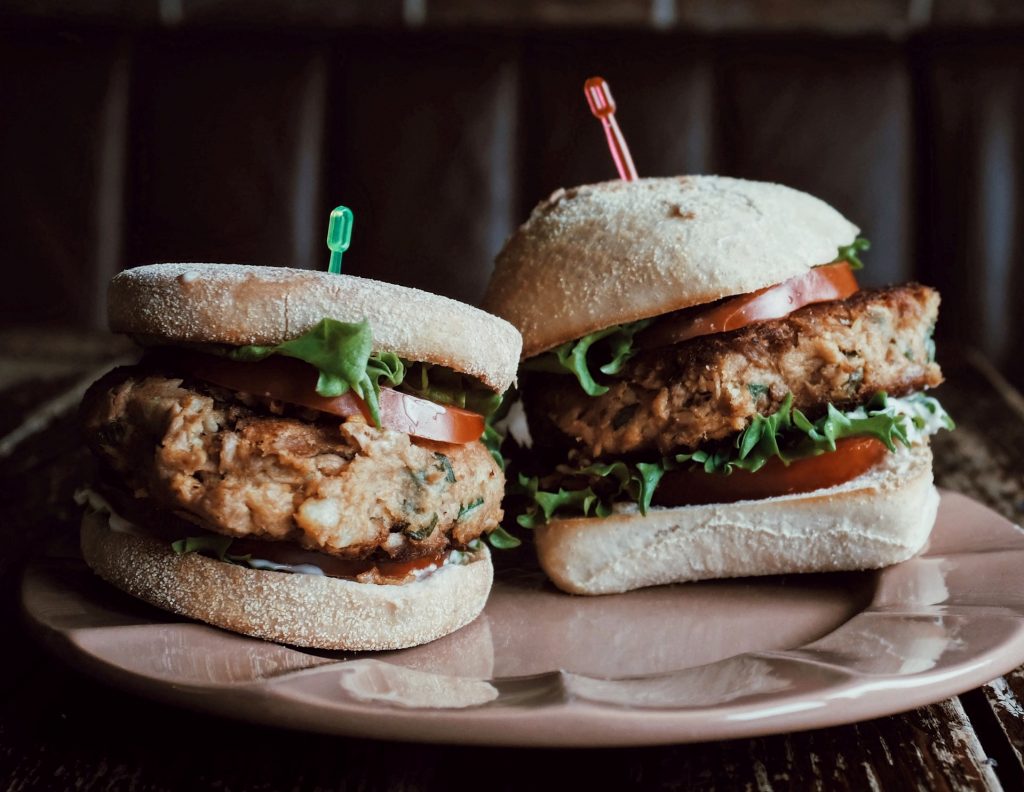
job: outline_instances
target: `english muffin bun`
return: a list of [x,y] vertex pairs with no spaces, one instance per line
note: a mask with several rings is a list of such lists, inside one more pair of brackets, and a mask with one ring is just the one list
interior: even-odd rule
[[533,445],[518,456],[522,525],[533,527],[540,565],[559,588],[577,594],[617,593],[652,585],[727,577],[869,569],[903,561],[922,547],[935,521],[937,500],[926,437],[953,424],[939,403],[920,392],[943,381],[930,340],[937,318],[938,294],[922,285],[863,290],[857,280],[858,252],[869,248],[855,226],[823,201],[788,187],[715,176],[685,176],[610,182],[559,191],[539,205],[501,251],[483,305],[519,328],[525,341],[520,394]]
[[370,321],[375,352],[392,352],[405,359],[441,365],[476,378],[499,393],[514,382],[521,344],[518,332],[508,322],[466,304],[421,290],[343,274],[285,268],[203,263],[165,263],[125,270],[113,278],[108,289],[108,318],[111,331],[128,334],[148,345],[198,344],[273,345],[300,336],[326,317],[345,322]]
[[481,613],[491,589],[493,570],[488,549],[482,544],[468,564],[449,564],[415,582],[398,585],[371,585],[325,576],[251,569],[193,553],[178,556],[169,544],[148,536],[112,530],[103,512],[87,512],[82,520],[81,549],[85,561],[98,575],[121,590],[172,613],[259,638],[304,647],[351,651],[400,649],[425,643],[453,632],[474,620]]
[[560,589],[577,595],[618,593],[646,586],[728,577],[873,569],[903,561],[917,553],[926,542],[935,521],[939,498],[933,483],[931,450],[925,443],[887,456],[884,461],[859,477],[839,485],[805,494],[721,504],[650,509],[645,516],[634,510],[604,518],[558,518],[536,529],[535,544],[542,568]]
[[523,335],[525,359],[602,328],[654,316],[773,285],[835,259],[837,249],[854,241],[859,229],[822,200],[781,185],[714,176],[683,176],[607,182],[558,191],[541,203],[500,252],[482,307],[514,324]]
[[80,540],[86,564],[113,585],[160,608],[246,635],[320,649],[387,650],[420,645],[459,629],[481,613],[492,582],[492,565],[484,541],[500,547],[504,473],[485,442],[487,418],[515,379],[522,340],[512,325],[479,309],[423,291],[346,275],[293,269],[214,264],[159,264],[120,272],[109,285],[108,321],[112,331],[128,334],[148,347],[137,364],[109,371],[86,391],[78,414],[84,438],[98,464],[97,482],[80,490],[80,502],[88,505]]

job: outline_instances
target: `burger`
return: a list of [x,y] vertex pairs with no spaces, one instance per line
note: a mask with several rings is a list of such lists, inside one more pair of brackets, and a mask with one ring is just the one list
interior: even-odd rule
[[924,546],[935,519],[938,499],[933,483],[928,436],[953,424],[937,401],[922,392],[942,382],[932,339],[940,300],[936,291],[918,284],[861,290],[855,276],[868,245],[851,222],[813,196],[780,185],[713,176],[686,176],[609,182],[554,192],[507,242],[500,254],[482,306],[518,327],[524,342],[520,381],[530,448],[518,465],[519,524],[534,529],[539,562],[555,584],[569,593],[592,594],[619,592],[650,585],[723,577],[876,568],[906,559]]
[[109,328],[133,337],[145,349],[139,364],[112,370],[89,388],[80,407],[85,438],[98,463],[95,480],[78,495],[87,507],[80,532],[85,563],[111,584],[160,608],[250,636],[321,649],[382,650],[422,644],[457,630],[481,613],[492,583],[492,565],[487,544],[506,546],[516,542],[500,528],[505,477],[486,442],[487,418],[515,378],[522,339],[510,324],[473,307],[422,291],[346,275],[278,268],[207,264],[160,264],[120,272],[109,285]]

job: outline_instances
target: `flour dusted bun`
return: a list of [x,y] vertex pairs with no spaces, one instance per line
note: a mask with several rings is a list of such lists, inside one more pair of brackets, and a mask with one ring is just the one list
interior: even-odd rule
[[872,569],[906,560],[923,547],[935,522],[939,498],[933,483],[930,448],[925,444],[887,455],[884,461],[861,476],[843,484],[809,493],[727,504],[651,509],[645,517],[636,511],[604,518],[578,518],[554,520],[536,531],[535,543],[542,568],[561,590],[578,594],[612,594],[652,585],[728,577]]
[[167,263],[126,270],[113,278],[108,291],[108,313],[110,329],[152,344],[215,343],[234,345],[279,343],[301,335],[326,317],[346,322],[370,321],[376,352],[391,351],[408,360],[435,363],[477,378],[499,393],[505,391],[515,379],[521,344],[519,334],[508,322],[466,304],[420,290],[348,275],[286,268],[196,263]]
[[418,581],[402,585],[364,584],[330,577],[250,569],[196,554],[176,555],[168,544],[151,537],[111,530],[106,515],[96,511],[83,516],[80,547],[87,564],[104,579],[128,593],[171,612],[243,634],[292,645],[337,650],[391,650],[423,644],[456,631],[476,618],[484,607],[492,583],[493,569],[488,549],[482,546],[474,560],[464,565],[448,565]]
[[645,318],[776,284],[836,258],[838,247],[852,243],[859,229],[823,201],[785,186],[716,176],[686,176],[608,182],[558,191],[535,208],[530,218],[508,241],[500,254],[482,307],[510,321],[524,336],[524,357],[531,357],[559,344],[609,326]]

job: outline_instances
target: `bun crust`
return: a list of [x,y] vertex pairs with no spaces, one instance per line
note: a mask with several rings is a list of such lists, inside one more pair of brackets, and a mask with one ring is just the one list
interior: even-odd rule
[[145,266],[121,272],[112,279],[108,292],[108,318],[111,331],[136,336],[142,343],[165,344],[172,343],[275,344],[297,337],[326,317],[352,323],[368,319],[373,330],[374,352],[391,351],[406,359],[437,364],[477,378],[497,392],[504,392],[515,379],[521,344],[519,333],[508,322],[464,303],[412,288],[341,274],[285,268],[201,263],[171,263]]
[[507,319],[523,333],[525,358],[605,327],[650,317],[776,284],[836,258],[837,249],[854,241],[859,229],[824,202],[805,193],[780,185],[713,176],[687,176],[607,182],[558,191],[538,206],[500,252],[483,304],[484,309]]
[[618,593],[652,585],[727,577],[873,569],[906,560],[923,547],[934,524],[939,500],[932,478],[932,454],[926,444],[888,455],[885,461],[859,477],[841,485],[805,494],[726,504],[651,509],[645,517],[638,512],[605,517],[555,520],[536,530],[535,543],[542,568],[560,589],[577,595]]
[[304,647],[350,651],[399,649],[423,644],[449,634],[474,620],[482,611],[491,588],[493,569],[488,550],[484,547],[479,558],[463,566],[449,565],[415,583],[400,585],[375,585],[313,575],[255,570],[194,554],[177,555],[167,544],[152,538],[111,530],[103,513],[86,513],[81,526],[81,548],[86,563],[102,578],[132,595],[171,612],[254,637]]

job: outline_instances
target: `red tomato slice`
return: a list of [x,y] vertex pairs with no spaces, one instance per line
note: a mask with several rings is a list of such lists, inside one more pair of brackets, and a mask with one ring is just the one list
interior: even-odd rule
[[755,292],[730,298],[708,306],[699,306],[661,320],[638,336],[638,345],[645,348],[666,346],[701,336],[736,330],[754,322],[781,318],[806,305],[847,298],[860,289],[848,263],[844,261],[814,268],[807,273]]
[[738,470],[729,475],[687,470],[672,470],[664,475],[654,495],[653,503],[663,506],[676,506],[718,503],[731,503],[743,500],[760,499],[787,494],[804,493],[846,482],[862,474],[880,461],[888,451],[884,444],[874,438],[846,438],[836,442],[836,451],[791,462],[787,467],[779,458],[773,458],[755,473]]
[[[371,423],[370,411],[364,401],[350,391],[341,397],[323,397],[315,392],[317,374],[314,368],[300,360],[275,355],[258,362],[243,362],[197,353],[183,353],[178,360],[184,370],[199,379],[233,390],[282,401],[341,417],[361,415]],[[442,405],[386,387],[381,389],[379,401],[381,426],[417,437],[447,443],[463,444],[479,440],[485,428],[483,416],[461,408]]]

